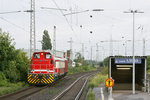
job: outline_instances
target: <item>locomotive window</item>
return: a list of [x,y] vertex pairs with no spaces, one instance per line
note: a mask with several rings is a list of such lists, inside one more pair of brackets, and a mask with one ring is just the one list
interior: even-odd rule
[[40,54],[39,53],[35,53],[37,54],[34,54],[33,58],[35,59],[39,59],[40,58]]
[[48,52],[46,55],[45,53],[45,58],[48,59],[52,58],[51,57],[51,56]]

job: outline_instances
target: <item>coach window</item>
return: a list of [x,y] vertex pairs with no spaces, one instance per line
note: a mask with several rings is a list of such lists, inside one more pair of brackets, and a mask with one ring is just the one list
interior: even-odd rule
[[39,59],[40,58],[40,54],[39,53],[35,53],[37,54],[34,54],[33,58],[35,59]]
[[46,59],[50,59],[51,57],[52,56],[48,53],[46,53],[45,56]]

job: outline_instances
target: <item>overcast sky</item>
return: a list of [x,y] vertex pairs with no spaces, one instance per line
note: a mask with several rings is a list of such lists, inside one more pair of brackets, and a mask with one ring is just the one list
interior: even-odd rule
[[[142,55],[142,41],[144,37],[147,41],[146,42],[146,54],[150,56],[150,50],[149,46],[150,42],[150,10],[149,12],[150,6],[150,0],[36,0],[36,43],[38,49],[41,49],[41,44],[37,41],[41,41],[42,39],[43,30],[46,29],[48,30],[51,38],[53,37],[53,26],[55,25],[57,28],[56,36],[57,44],[57,50],[65,50],[70,49],[68,42],[71,36],[73,39],[73,52],[81,52],[82,48],[81,43],[84,43],[85,48],[84,49],[85,54],[84,54],[87,59],[90,58],[90,48],[92,45],[93,51],[93,59],[97,58],[96,57],[96,43],[99,43],[99,55],[103,55],[97,59],[101,59],[105,56],[109,56],[109,42],[102,43],[99,41],[110,41],[112,34],[112,40],[123,40],[119,42],[114,42],[112,47],[113,49],[113,55],[118,55],[116,54],[125,55],[125,46],[123,45],[125,40],[132,40],[132,14],[123,13],[124,11],[128,11],[129,9],[133,9],[133,10],[137,9],[145,12],[142,14],[135,14],[135,36],[136,40],[142,40],[140,41],[136,41],[136,55]],[[29,33],[30,25],[30,14],[22,11],[30,9],[30,0],[0,0],[0,12],[4,12],[15,11],[21,10],[22,12],[18,13],[4,14],[0,14],[0,27],[4,31],[9,32],[11,36],[15,39],[16,44],[16,48],[24,48],[28,49],[29,45],[30,31]],[[63,11],[64,14],[70,13],[72,8],[72,12],[90,10],[90,11],[78,14],[70,15],[66,16],[69,23],[65,20],[65,18],[59,10],[43,9],[39,7],[44,7],[57,8],[54,2],[55,1],[59,7],[59,8],[63,9],[67,9],[67,11]],[[132,55],[132,49],[131,42],[127,42],[127,55]],[[93,12],[92,9],[104,9],[104,11],[98,12]],[[139,27],[143,27],[143,31]],[[91,35],[90,31],[94,32]],[[92,15],[92,18],[89,16]],[[82,28],[80,27],[82,24]]]

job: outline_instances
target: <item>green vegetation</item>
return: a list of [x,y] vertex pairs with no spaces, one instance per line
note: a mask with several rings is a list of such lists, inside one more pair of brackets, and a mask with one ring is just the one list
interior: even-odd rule
[[20,82],[16,83],[8,83],[4,85],[6,86],[0,87],[0,96],[2,96],[2,95],[14,92],[22,88],[28,87],[28,85],[24,82]]
[[87,63],[84,59],[84,57],[82,57],[81,53],[77,52],[75,56],[74,63],[75,61],[75,66],[77,67],[86,66],[87,64]]
[[56,94],[57,94],[61,91],[59,90],[49,90],[49,94],[53,95]]
[[150,56],[147,56],[147,73],[150,74]]
[[100,67],[107,66],[108,66],[109,62],[109,57],[106,57],[104,60],[99,63]]
[[[12,91],[18,90],[18,89],[23,86],[22,85],[26,80],[26,78],[28,70],[29,60],[27,56],[26,57],[26,53],[19,49],[15,49],[15,43],[13,42],[14,38],[13,40],[9,35],[9,33],[4,32],[3,33],[1,29],[0,30],[0,89],[1,87],[0,92],[1,95],[7,93],[11,92]],[[22,82],[20,83],[17,82]]]
[[98,87],[99,85],[103,83],[103,85],[105,81],[108,77],[107,73],[108,75],[108,67],[104,67],[102,68],[101,68],[100,72],[97,74],[93,76],[95,77],[90,78],[89,82],[88,83],[88,87],[90,90],[88,94],[88,100],[95,100],[95,95],[92,91],[92,90],[94,87]]
[[13,40],[9,35],[9,33],[4,32],[3,33],[1,29],[0,31],[0,75],[2,75],[2,77],[0,77],[0,82],[1,86],[3,84],[2,81],[2,79],[4,83],[8,81],[11,82],[25,81],[28,69],[27,65],[29,64],[29,60],[27,56],[26,57],[26,53],[19,49],[16,50],[14,46],[16,44],[12,42]]
[[90,90],[87,96],[88,98],[88,100],[95,100],[95,94],[91,91],[93,90]]
[[77,53],[76,53],[75,57],[77,58],[74,59],[75,65],[75,67],[68,67],[68,74],[72,74],[77,73],[91,71],[96,70],[96,67],[94,65],[90,65],[89,66],[88,61],[84,60],[84,56],[83,58],[82,56],[79,52]]
[[96,70],[96,67],[88,65],[87,66],[73,67],[69,67],[68,70],[68,74],[72,74],[82,72],[84,72]]
[[150,68],[148,71],[147,69],[147,74],[150,74]]
[[103,85],[105,81],[108,77],[107,73],[108,75],[108,67],[104,67],[106,68],[102,68],[100,72],[97,74],[93,76],[95,77],[90,78],[88,85],[88,87],[93,89],[94,87],[98,87],[99,85],[103,83]]
[[43,39],[41,43],[42,43],[42,50],[49,50],[47,49],[51,50],[52,48],[51,40],[47,30],[44,30],[43,35]]

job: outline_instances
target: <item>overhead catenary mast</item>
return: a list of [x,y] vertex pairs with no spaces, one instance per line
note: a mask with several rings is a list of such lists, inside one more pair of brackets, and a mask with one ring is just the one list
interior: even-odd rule
[[84,43],[82,43],[82,56],[84,59]]
[[30,12],[30,59],[32,54],[35,50],[36,52],[36,40],[35,27],[35,0],[31,0],[31,9],[26,11],[29,12]]
[[73,41],[71,36],[70,41],[67,42],[70,43],[70,57],[71,63],[70,61],[70,66],[72,66],[73,57],[72,46]]
[[53,54],[55,58],[56,55],[56,26],[54,26],[54,30],[53,39]]

